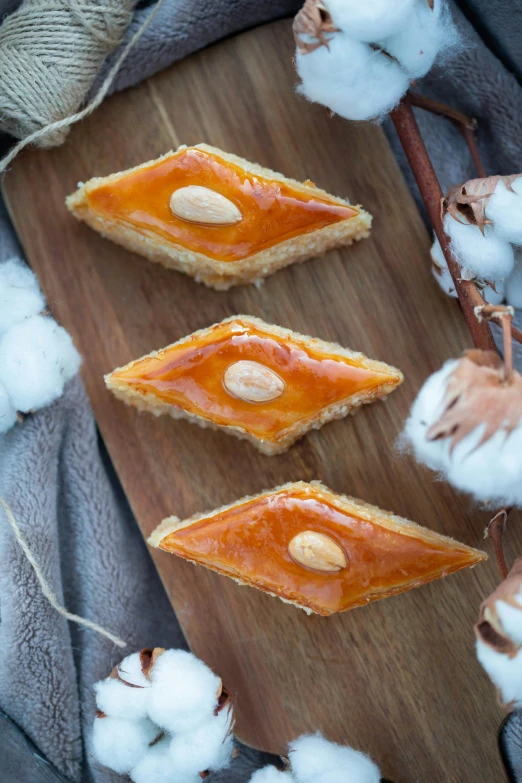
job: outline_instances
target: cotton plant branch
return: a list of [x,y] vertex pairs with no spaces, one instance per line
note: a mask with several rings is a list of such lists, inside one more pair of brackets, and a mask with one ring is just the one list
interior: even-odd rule
[[462,134],[466,142],[473,160],[478,177],[486,177],[486,173],[476,143],[475,134],[478,124],[476,119],[468,116],[448,105],[414,92],[410,91],[407,96],[407,100],[414,106],[420,108],[438,116],[442,116],[453,122],[458,128]]
[[[467,141],[479,178],[486,175],[476,144],[474,134],[476,123],[473,119],[439,102],[409,92],[390,114],[405,153],[448,266],[462,310],[468,326],[475,348],[487,351],[497,351],[488,321],[493,321],[502,326],[504,342],[504,365],[507,383],[513,374],[512,355],[512,338],[522,343],[522,332],[512,325],[513,309],[487,304],[474,281],[462,279],[461,270],[450,250],[450,240],[443,227],[444,214],[441,207],[445,202],[440,186],[411,107],[416,106],[448,119],[458,126]],[[492,517],[485,534],[492,539],[498,568],[502,579],[506,578],[508,571],[503,550],[503,538],[510,508],[502,508]]]
[[[443,103],[410,91],[406,95],[400,105],[391,113],[391,117],[417,183],[434,229],[447,262],[463,312],[470,330],[475,347],[484,347],[477,343],[471,308],[475,311],[486,304],[485,300],[476,284],[471,280],[462,280],[459,266],[452,257],[449,248],[449,239],[444,232],[444,242],[441,237],[444,211],[437,216],[434,209],[430,209],[429,205],[433,204],[434,198],[438,198],[438,209],[444,200],[442,192],[411,108],[413,106],[446,118],[455,124],[464,135],[478,175],[481,179],[487,177],[475,139],[476,120]],[[511,336],[516,341],[522,344],[522,332],[511,323]],[[494,314],[490,319],[502,326],[501,320]],[[496,350],[491,341],[489,349]]]
[[413,113],[412,103],[407,95],[391,113],[391,118],[418,186],[430,220],[441,246],[475,347],[482,350],[496,351],[496,346],[489,325],[486,321],[478,322],[475,313],[475,307],[486,304],[474,281],[462,279],[459,265],[452,256],[449,247],[449,236],[444,232],[440,206],[444,195],[422,138],[417,122]]

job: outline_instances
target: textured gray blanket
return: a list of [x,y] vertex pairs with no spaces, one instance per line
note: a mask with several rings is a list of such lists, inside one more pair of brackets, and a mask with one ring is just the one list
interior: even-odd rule
[[[0,437],[0,493],[11,506],[50,583],[68,608],[105,626],[129,642],[129,651],[145,646],[182,646],[184,641],[98,435],[80,378],[70,382],[62,399]],[[122,779],[98,766],[89,753],[89,739],[94,707],[92,683],[107,673],[122,653],[105,639],[69,624],[53,611],[42,596],[34,577],[0,512],[0,707],[25,731],[41,753],[71,780],[104,783]],[[510,173],[522,170],[522,91],[517,78],[522,74],[522,5],[508,0],[462,0],[462,8],[475,20],[486,45],[460,11],[454,12],[469,45],[444,71],[435,71],[420,85],[422,91],[447,102],[479,118],[481,149],[490,173]],[[115,88],[127,87],[217,38],[295,11],[300,0],[167,0],[119,74]],[[418,114],[421,127],[444,188],[473,175],[467,151],[456,130],[444,120]],[[223,779],[232,782],[247,780],[251,769],[261,761],[255,754],[243,753]],[[0,262],[20,251],[0,205]],[[23,783],[41,780],[20,757],[14,780]],[[0,0],[0,15],[16,6],[16,0]],[[140,7],[131,28],[136,29],[149,9]],[[398,156],[403,160],[391,128],[387,130]],[[2,774],[0,737],[0,779]]]

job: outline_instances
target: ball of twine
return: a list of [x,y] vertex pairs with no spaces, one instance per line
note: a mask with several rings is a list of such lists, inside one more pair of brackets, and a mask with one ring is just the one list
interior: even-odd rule
[[25,0],[20,8],[6,18],[0,28],[0,129],[20,139],[38,135],[32,142],[42,147],[52,147],[62,143],[69,130],[69,125],[44,130],[49,126],[74,114],[84,101],[106,57],[122,40],[137,0],[105,0],[98,2],[91,0]]

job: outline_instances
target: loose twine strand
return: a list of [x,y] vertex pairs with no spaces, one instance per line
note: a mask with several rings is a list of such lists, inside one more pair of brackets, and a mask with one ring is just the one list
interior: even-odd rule
[[88,116],[101,104],[122,64],[138,40],[143,34],[165,1],[159,0],[123,49],[92,99],[82,110],[74,111],[80,106],[93,82],[105,57],[121,40],[130,20],[136,0],[107,0],[103,3],[92,3],[90,7],[82,0],[26,0],[21,8],[6,19],[0,27],[0,71],[2,78],[0,89],[0,128],[22,138],[0,162],[0,173],[4,172],[21,150],[29,144],[45,147],[57,146],[62,143],[72,125]]
[[59,602],[56,595],[42,573],[42,571],[22,534],[19,526],[10,507],[4,499],[0,497],[0,504],[3,508],[7,519],[14,533],[15,537],[25,556],[31,565],[38,580],[44,596],[55,610],[66,619],[90,629],[104,636],[112,641],[118,647],[123,648],[127,646],[126,642],[105,629],[100,625],[78,615],[67,611]]

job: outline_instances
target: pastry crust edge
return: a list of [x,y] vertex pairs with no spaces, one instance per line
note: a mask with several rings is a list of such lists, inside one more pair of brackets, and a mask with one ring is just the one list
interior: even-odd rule
[[[383,362],[371,359],[364,354],[345,348],[337,343],[331,342],[301,334],[290,329],[267,323],[255,316],[243,315],[234,315],[199,330],[158,351],[154,351],[115,369],[104,377],[107,388],[119,399],[141,411],[148,412],[156,416],[166,414],[175,419],[184,419],[201,427],[226,432],[236,437],[250,441],[259,451],[268,456],[273,456],[283,453],[308,432],[314,429],[319,429],[327,423],[356,413],[361,406],[385,397],[401,384],[404,379],[402,372],[396,368]],[[241,321],[249,323],[270,334],[305,342],[307,346],[324,351],[330,354],[361,361],[364,368],[388,375],[390,379],[371,389],[365,390],[328,406],[303,422],[297,422],[276,439],[270,440],[259,438],[238,426],[217,424],[202,416],[182,409],[160,400],[152,394],[139,392],[129,387],[125,382],[112,377],[117,373],[131,368],[135,364],[147,358],[152,358],[161,352],[190,342],[207,333],[214,328],[235,321]]]
[[439,579],[463,569],[472,567],[489,558],[486,553],[462,543],[448,536],[436,532],[405,518],[362,500],[342,493],[336,493],[319,481],[315,480],[310,482],[299,481],[286,483],[277,487],[246,496],[212,510],[196,514],[184,520],[175,516],[167,517],[152,532],[147,540],[149,546],[162,549],[187,561],[233,579],[239,585],[253,587],[307,612],[327,616],[334,614],[325,609],[310,601],[299,603],[257,584],[212,565],[198,561],[180,552],[173,552],[169,549],[161,547],[161,543],[166,537],[203,519],[209,519],[224,512],[269,494],[275,494],[291,489],[315,489],[327,495],[328,501],[340,509],[400,534],[414,533],[416,537],[428,542],[445,542],[451,548],[466,549],[470,555],[475,555],[474,562],[456,565],[442,574],[433,574],[423,579],[370,595],[365,599],[335,614],[354,609],[380,599],[390,597]]
[[103,177],[95,177],[80,185],[77,190],[66,198],[66,206],[77,219],[84,222],[103,236],[124,247],[166,267],[185,273],[215,290],[226,290],[235,285],[254,283],[291,264],[300,262],[322,254],[328,250],[347,245],[369,236],[372,216],[359,206],[355,206],[314,186],[309,186],[239,157],[206,144],[196,144],[194,148],[203,150],[241,167],[250,173],[289,183],[295,188],[357,210],[358,214],[350,218],[287,240],[236,262],[223,262],[168,241],[151,231],[140,229],[99,216],[89,208],[87,196],[88,190],[108,181],[116,181],[122,177],[175,155],[188,147],[184,145],[154,160],[148,161],[132,168]]

